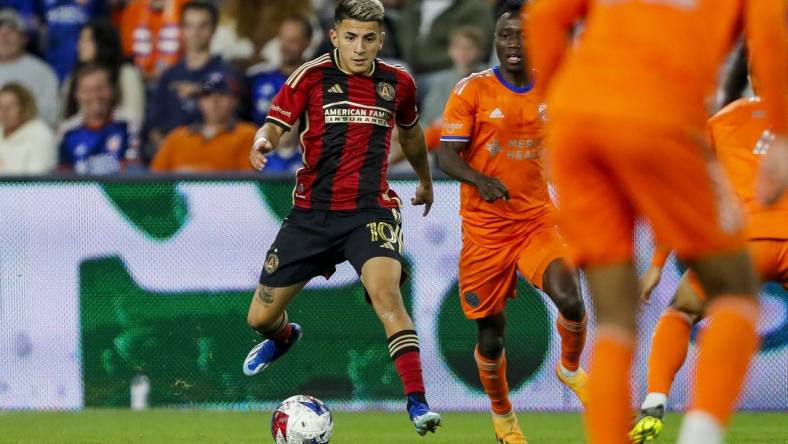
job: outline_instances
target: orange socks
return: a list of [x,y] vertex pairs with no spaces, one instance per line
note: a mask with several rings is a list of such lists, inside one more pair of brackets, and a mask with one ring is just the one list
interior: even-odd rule
[[703,333],[699,342],[699,356],[696,370],[694,402],[690,410],[706,412],[716,418],[722,426],[726,425],[734,408],[752,358],[759,348],[759,340],[756,329],[759,312],[758,302],[750,298],[730,296],[716,298],[709,307],[709,326]]
[[588,435],[590,444],[629,444],[627,435],[632,417],[631,406],[631,363],[633,355],[635,338],[632,332],[613,326],[603,326],[598,328],[593,350],[589,387],[589,403],[586,416]]
[[568,320],[559,314],[556,324],[558,332],[561,338],[561,363],[564,369],[571,371],[576,371],[579,367],[579,360],[585,345],[587,322],[586,315],[580,322]]
[[491,360],[486,358],[479,354],[477,347],[474,352],[474,356],[478,367],[480,379],[484,389],[491,401],[493,414],[504,415],[512,411],[512,407],[508,397],[509,388],[506,376],[506,365],[505,350],[497,360]]
[[651,352],[648,363],[648,393],[668,394],[676,374],[683,364],[686,358],[692,326],[689,316],[682,312],[669,307],[659,319],[653,336]]

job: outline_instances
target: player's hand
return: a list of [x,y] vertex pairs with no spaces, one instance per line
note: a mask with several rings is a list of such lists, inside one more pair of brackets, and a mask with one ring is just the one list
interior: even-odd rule
[[256,137],[250,153],[250,161],[254,168],[259,171],[263,169],[267,162],[266,154],[270,153],[274,148],[270,141],[262,135],[257,135]]
[[651,266],[640,280],[640,300],[649,305],[651,294],[660,281],[662,272],[662,267],[656,266]]
[[767,153],[761,164],[761,170],[756,183],[756,194],[758,201],[765,205],[773,204],[779,199],[788,187],[788,138],[779,134],[771,142]]
[[417,187],[414,197],[411,200],[412,205],[417,206],[422,205],[426,205],[422,216],[426,216],[429,212],[433,203],[434,198],[433,193],[432,185],[431,183],[427,185],[421,184]]
[[507,187],[498,179],[494,177],[479,174],[474,183],[479,192],[484,200],[488,202],[493,202],[498,199],[510,200],[510,196]]

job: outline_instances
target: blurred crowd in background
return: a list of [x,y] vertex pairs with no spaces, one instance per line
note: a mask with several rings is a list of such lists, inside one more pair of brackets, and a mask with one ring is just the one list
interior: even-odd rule
[[[252,170],[248,156],[256,129],[264,121],[269,105],[290,74],[303,63],[332,49],[327,31],[333,27],[334,0],[0,0],[0,175],[35,175],[65,172],[88,175],[143,174],[149,172],[208,173]],[[386,8],[384,47],[378,56],[386,61],[403,64],[413,73],[419,87],[421,119],[429,148],[437,148],[443,107],[456,81],[495,62],[492,49],[496,9],[503,0],[381,0]],[[290,175],[302,165],[296,131],[290,131],[260,174]],[[401,160],[395,131],[392,143],[392,161]],[[394,165],[393,172],[408,172],[408,165]]]

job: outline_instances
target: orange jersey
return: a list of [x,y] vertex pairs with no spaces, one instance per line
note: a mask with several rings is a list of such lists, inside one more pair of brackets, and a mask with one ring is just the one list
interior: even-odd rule
[[460,155],[474,170],[502,181],[509,191],[510,199],[486,202],[473,185],[461,184],[461,212],[466,232],[472,229],[475,233],[488,236],[500,233],[503,228],[521,228],[523,220],[532,220],[553,210],[544,178],[541,157],[545,107],[541,96],[531,85],[519,88],[507,83],[496,67],[472,75],[458,82],[445,107],[440,141],[469,143]]
[[[753,73],[776,132],[784,133],[788,127],[785,102],[787,65],[784,0],[533,0],[524,14],[526,39],[535,43],[526,45],[533,67],[539,72],[543,87],[549,85],[548,99],[551,115],[595,115],[625,124],[631,123],[684,128],[701,138],[704,132],[708,105],[712,99],[719,68],[743,24]],[[580,38],[571,50],[566,51],[567,34],[583,16],[585,20]]]
[[713,145],[720,161],[732,183],[736,193],[745,206],[747,215],[747,233],[749,238],[788,239],[788,194],[772,206],[765,208],[758,203],[754,196],[755,181],[758,174],[760,162],[767,152],[769,134],[764,132],[772,126],[766,117],[766,110],[762,101],[757,99],[741,99],[730,104],[709,120],[709,128]]
[[158,76],[166,69],[180,60],[181,55],[180,32],[179,28],[180,12],[185,0],[167,0],[164,9],[156,11],[151,8],[151,0],[134,0],[124,10],[121,20],[121,37],[124,55],[132,58],[135,64],[147,76]]

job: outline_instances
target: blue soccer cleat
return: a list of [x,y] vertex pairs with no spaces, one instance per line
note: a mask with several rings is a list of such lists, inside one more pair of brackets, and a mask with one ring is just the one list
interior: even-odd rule
[[265,340],[254,347],[248,354],[243,365],[243,371],[245,375],[250,376],[258,374],[283,355],[299,340],[302,334],[300,325],[295,323],[291,323],[291,332],[289,337],[286,341],[276,342],[270,339]]
[[434,433],[441,423],[441,417],[438,413],[431,411],[423,395],[409,395],[407,399],[407,408],[408,414],[415,427],[418,434],[423,436],[428,432],[432,432]]

